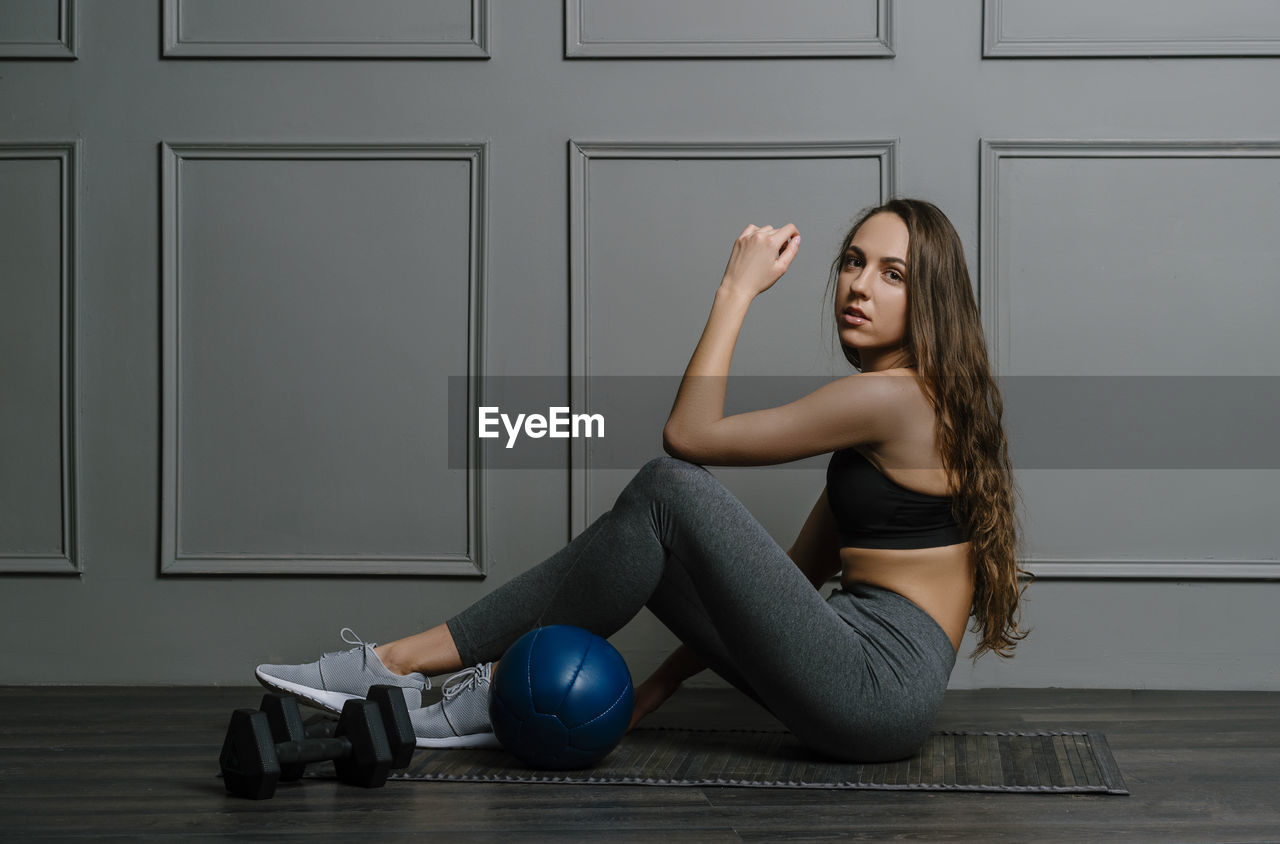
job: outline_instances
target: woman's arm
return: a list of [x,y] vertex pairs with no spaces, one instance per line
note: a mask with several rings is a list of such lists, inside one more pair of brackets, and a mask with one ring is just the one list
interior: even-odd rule
[[699,673],[707,667],[705,663],[684,644],[682,643],[664,662],[656,672],[662,674],[667,681],[677,686],[681,685],[683,681]]
[[744,293],[726,288],[722,285],[715,293],[712,309],[699,342],[687,367],[663,433],[664,447],[670,454],[681,436],[688,432],[700,431],[723,419],[728,375],[733,352],[752,299]]
[[780,229],[748,227],[737,239],[702,335],[687,368],[662,434],[664,451],[675,457],[703,465],[766,465],[784,463],[854,445],[882,441],[900,430],[911,399],[918,395],[918,388],[903,378],[877,378],[851,375],[828,383],[800,399],[781,406],[725,417],[724,403],[732,355],[748,309],[754,297],[770,287],[784,273],[798,250],[799,236],[793,224]]
[[635,689],[635,701],[629,730],[648,714],[655,710],[679,688],[683,681],[705,669],[705,663],[685,645],[682,643],[647,680]]
[[829,504],[827,489],[825,485],[792,546],[787,553],[816,589],[820,590],[827,581],[842,570],[838,526]]
[[726,384],[734,348],[748,309],[755,296],[767,289],[786,271],[797,252],[801,238],[793,223],[781,228],[748,226],[736,240],[723,277],[714,297],[712,310],[680,385],[664,434],[685,429],[701,429],[723,418]]

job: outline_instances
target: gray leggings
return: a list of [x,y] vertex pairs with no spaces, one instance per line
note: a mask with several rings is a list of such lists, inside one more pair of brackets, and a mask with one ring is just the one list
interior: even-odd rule
[[520,635],[540,625],[573,624],[608,638],[645,606],[715,672],[765,707],[805,745],[827,756],[859,762],[885,761],[913,756],[930,732],[955,660],[955,649],[944,630],[916,604],[892,591],[858,583],[825,599],[749,511],[706,468],[664,455],[647,462],[624,488],[611,508],[553,556],[498,588],[446,622],[465,665],[497,660]]

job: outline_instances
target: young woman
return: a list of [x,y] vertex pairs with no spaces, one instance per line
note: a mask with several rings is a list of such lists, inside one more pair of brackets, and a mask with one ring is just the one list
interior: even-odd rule
[[[786,405],[726,417],[723,412],[730,361],[748,306],[786,272],[802,241],[796,227],[748,226],[735,242],[706,327],[685,373],[662,437],[668,455],[644,464],[607,511],[561,550],[436,627],[380,646],[342,637],[355,647],[304,665],[260,665],[259,681],[335,711],[377,682],[405,686],[420,746],[495,746],[486,711],[492,665],[519,636],[540,625],[572,623],[608,638],[646,605],[683,643],[637,690],[632,726],[668,698],[685,679],[707,666],[769,710],[808,747],[832,757],[865,763],[913,756],[931,731],[970,616],[980,637],[972,658],[989,651],[1008,658],[1025,632],[1018,628],[1019,578],[1014,483],[1001,421],[1003,400],[994,384],[961,243],[949,220],[928,201],[900,198],[864,212],[847,233],[832,267],[833,315],[845,357],[859,370]],[[792,547],[784,551],[735,497],[703,465],[775,465],[831,452],[825,485]],[[430,675],[453,671],[439,704],[419,706]],[[842,585],[824,600],[817,589],[839,572]]]

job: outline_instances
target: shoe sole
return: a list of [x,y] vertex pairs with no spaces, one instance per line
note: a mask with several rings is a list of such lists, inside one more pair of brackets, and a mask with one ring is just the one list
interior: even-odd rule
[[501,749],[501,744],[493,732],[443,738],[416,738],[416,744],[417,748],[482,748]]
[[260,671],[255,670],[255,675],[261,685],[269,689],[292,695],[301,699],[309,704],[336,714],[341,714],[343,705],[348,700],[360,698],[359,696],[343,693],[320,690],[283,680]]

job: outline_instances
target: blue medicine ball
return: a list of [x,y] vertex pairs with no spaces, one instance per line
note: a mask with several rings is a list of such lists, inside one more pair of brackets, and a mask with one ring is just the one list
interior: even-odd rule
[[504,748],[530,767],[541,769],[570,769],[590,767],[616,747],[630,724],[634,701],[633,681],[623,657],[605,639],[577,626],[553,625],[534,629],[517,640],[498,661],[491,683],[489,710],[493,731]]

